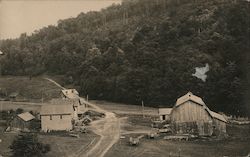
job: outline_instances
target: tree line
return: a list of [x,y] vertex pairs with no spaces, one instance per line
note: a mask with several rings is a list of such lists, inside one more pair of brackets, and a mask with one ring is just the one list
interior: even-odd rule
[[[0,47],[5,54],[1,59],[1,74],[6,75],[28,75],[33,76],[43,74],[60,74],[65,76],[66,83],[72,83],[78,87],[82,95],[88,94],[91,99],[102,99],[111,101],[138,104],[143,100],[147,104],[157,107],[161,106],[172,107],[178,97],[190,91],[203,98],[205,102],[211,109],[232,114],[249,114],[249,79],[249,59],[248,54],[250,50],[249,38],[250,34],[250,22],[249,2],[238,0],[214,0],[210,1],[204,0],[184,0],[180,1],[174,0],[125,0],[120,4],[113,5],[98,12],[94,11],[86,13],[80,13],[77,17],[58,21],[58,25],[45,27],[36,31],[30,36],[23,34],[17,39],[1,40]],[[203,67],[207,62],[210,68],[206,82],[191,76],[195,71],[195,67]]]

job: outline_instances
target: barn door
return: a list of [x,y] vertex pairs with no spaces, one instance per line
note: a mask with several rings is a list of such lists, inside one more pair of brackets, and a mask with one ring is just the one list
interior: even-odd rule
[[197,123],[199,135],[201,136],[205,135],[204,128],[204,121],[198,121]]

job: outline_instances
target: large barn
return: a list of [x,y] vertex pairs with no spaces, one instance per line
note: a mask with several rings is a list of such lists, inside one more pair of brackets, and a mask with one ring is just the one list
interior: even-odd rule
[[183,134],[188,133],[195,134],[203,136],[210,136],[214,134],[218,135],[227,133],[226,132],[226,124],[227,122],[225,118],[221,115],[217,113],[210,110],[203,101],[200,97],[194,95],[190,92],[187,93],[187,94],[177,99],[176,103],[171,112],[170,116],[171,122],[173,129],[174,132],[178,134]]

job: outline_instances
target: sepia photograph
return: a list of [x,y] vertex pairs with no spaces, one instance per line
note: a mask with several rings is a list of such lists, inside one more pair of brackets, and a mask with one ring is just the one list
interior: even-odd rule
[[250,157],[250,0],[0,0],[0,157]]

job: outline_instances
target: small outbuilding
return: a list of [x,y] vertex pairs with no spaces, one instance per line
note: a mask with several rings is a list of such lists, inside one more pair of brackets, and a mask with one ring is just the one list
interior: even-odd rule
[[200,97],[194,95],[190,92],[187,93],[187,94],[177,99],[176,103],[172,110],[170,115],[170,119],[173,131],[178,134],[183,134],[187,133],[196,134],[202,136],[210,136],[213,134],[225,134],[226,132],[226,124],[227,122],[225,118],[221,115],[217,113],[210,110],[203,101]]
[[30,125],[31,123],[35,118],[31,113],[27,112],[19,114],[11,120],[10,125],[11,130],[17,130],[28,131],[30,129]]
[[15,101],[19,95],[19,93],[17,92],[13,92],[9,94],[9,96],[10,100]]
[[158,113],[160,121],[166,121],[170,119],[170,115],[172,110],[172,108],[159,108]]

